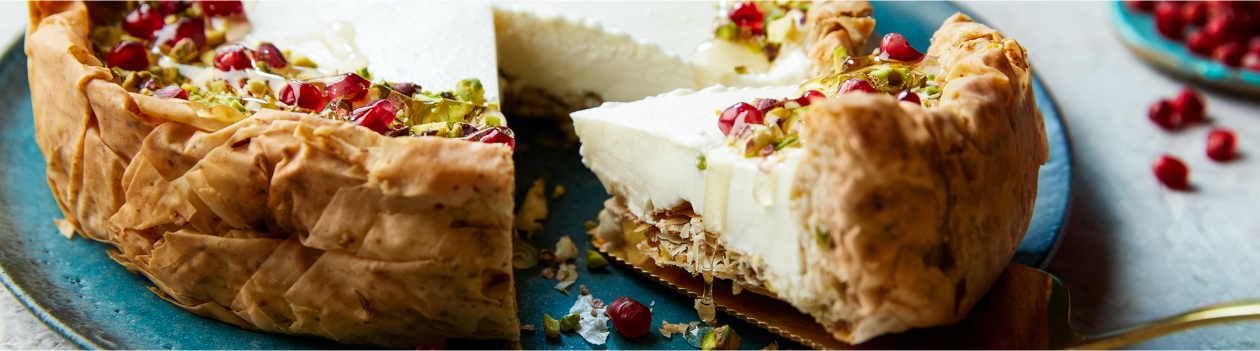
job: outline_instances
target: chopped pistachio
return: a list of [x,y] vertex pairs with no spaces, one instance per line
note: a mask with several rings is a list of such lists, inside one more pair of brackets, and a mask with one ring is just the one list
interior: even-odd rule
[[927,94],[929,98],[934,98],[939,96],[941,92],[937,86],[930,86],[925,89],[925,93]]
[[485,92],[482,83],[476,78],[466,78],[457,83],[455,94],[463,101],[476,104],[480,104],[484,103],[484,94]]
[[211,92],[216,93],[221,93],[227,91],[227,85],[226,81],[222,80],[214,80],[207,83],[207,87]]
[[213,48],[218,46],[224,43],[226,38],[226,28],[222,29],[211,29],[206,31],[205,38],[207,47]]
[[305,56],[297,56],[293,58],[292,63],[295,66],[310,68],[317,68],[317,64],[316,64],[307,57]]
[[595,269],[604,267],[610,265],[606,258],[596,251],[587,249],[587,259],[586,264],[589,269]]
[[844,64],[847,59],[850,55],[847,49],[843,46],[838,46],[833,49],[833,62],[835,71],[838,73],[843,71]]
[[796,135],[791,135],[786,138],[777,144],[775,146],[774,151],[778,151],[797,141],[799,139]]
[[696,166],[699,170],[707,170],[707,166],[706,157],[702,155],[698,158]]
[[929,74],[928,79],[928,80],[933,81],[937,78],[936,77],[935,74]]
[[241,104],[239,100],[234,99],[227,105],[243,113],[249,113],[248,109],[246,109],[244,105]]
[[830,247],[831,239],[829,233],[825,232],[820,228],[815,228],[815,232],[816,240],[820,248],[826,248]]
[[597,223],[593,221],[589,220],[584,223],[584,225],[585,229],[589,231],[598,227],[598,223]]
[[566,331],[576,331],[579,327],[580,317],[577,313],[573,313],[562,317],[559,322],[559,327],[561,332]]
[[734,23],[729,23],[718,28],[715,32],[715,37],[721,39],[725,40],[732,41],[738,36],[739,30],[738,26]]
[[501,126],[500,122],[501,123],[499,118],[495,116],[486,116],[484,120],[486,125],[489,126]]
[[363,68],[355,72],[356,74],[365,79],[369,81],[373,80],[372,79],[372,75],[371,74],[366,67]]
[[560,321],[553,318],[547,314],[544,314],[544,324],[545,335],[550,338],[558,337],[560,330]]
[[552,197],[554,198],[558,198],[564,195],[565,193],[565,188],[557,183],[553,191]]
[[262,95],[268,91],[269,87],[263,82],[258,80],[250,79],[247,84],[247,90],[255,94]]
[[734,67],[734,72],[738,74],[748,74],[748,70],[746,66],[742,65],[741,65]]
[[173,61],[180,63],[189,63],[198,57],[199,51],[196,45],[191,38],[185,38],[180,40],[173,46],[168,55]]

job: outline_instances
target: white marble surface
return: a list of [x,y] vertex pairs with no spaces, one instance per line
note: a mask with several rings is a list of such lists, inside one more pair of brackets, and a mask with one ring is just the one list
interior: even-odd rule
[[[1072,294],[1073,324],[1079,330],[1096,333],[1214,303],[1260,297],[1260,280],[1252,269],[1260,264],[1260,211],[1260,182],[1247,180],[1260,174],[1260,146],[1253,144],[1260,136],[1260,100],[1207,91],[1211,125],[1233,129],[1239,135],[1242,158],[1228,163],[1214,163],[1203,155],[1208,126],[1198,126],[1171,133],[1163,131],[1146,120],[1146,106],[1160,98],[1173,96],[1183,84],[1140,63],[1121,43],[1110,27],[1108,2],[982,2],[964,4],[989,23],[1025,44],[1034,66],[1056,98],[1070,131],[1075,155],[1074,204],[1065,240],[1049,269],[1068,285]],[[7,294],[0,294],[0,349],[54,349],[75,347],[49,330]],[[1260,322],[1207,328],[1136,345],[1144,349],[1260,349]],[[1170,191],[1160,186],[1151,173],[1150,163],[1165,152],[1189,163],[1193,192]],[[649,23],[630,20],[615,6],[578,5],[574,7],[610,27],[621,28],[634,35],[653,36]],[[25,4],[0,1],[0,47],[5,47],[24,27]],[[656,39],[669,49],[686,47],[690,37]],[[647,14],[674,14],[664,5],[648,5]],[[542,3],[526,5],[564,10],[565,5]],[[679,21],[708,21],[684,16]]]

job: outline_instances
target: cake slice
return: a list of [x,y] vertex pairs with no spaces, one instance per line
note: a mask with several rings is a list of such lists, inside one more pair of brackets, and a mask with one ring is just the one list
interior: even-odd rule
[[1038,169],[1048,158],[1043,122],[1033,95],[1024,49],[1015,41],[960,14],[945,20],[926,56],[894,40],[877,55],[839,58],[832,74],[795,86],[756,88],[711,87],[699,91],[681,90],[630,103],[611,103],[571,114],[584,161],[612,195],[592,232],[603,245],[618,245],[628,227],[647,235],[636,248],[660,265],[681,267],[693,273],[711,272],[718,278],[735,280],[741,287],[782,299],[815,318],[840,340],[857,344],[879,335],[955,323],[981,298],[1009,261],[1027,229],[1035,199]]

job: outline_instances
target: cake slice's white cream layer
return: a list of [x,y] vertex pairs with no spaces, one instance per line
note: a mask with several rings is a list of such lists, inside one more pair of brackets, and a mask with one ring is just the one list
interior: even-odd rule
[[[690,202],[695,212],[703,216],[707,231],[721,234],[719,239],[726,249],[764,261],[769,271],[762,275],[779,293],[788,293],[801,286],[802,266],[801,241],[806,237],[801,220],[791,211],[790,198],[793,174],[801,155],[801,149],[786,148],[773,161],[758,157],[750,159],[726,144],[717,123],[718,112],[738,102],[750,102],[757,98],[780,98],[797,96],[797,87],[733,88],[717,86],[698,91],[679,90],[631,103],[606,103],[599,107],[572,113],[575,130],[582,142],[581,151],[584,164],[596,174],[610,194],[624,197],[630,211],[641,218],[651,220],[649,214]],[[701,155],[705,157],[707,168],[701,171],[696,164]]]
[[596,93],[605,101],[633,101],[679,88],[694,86],[692,70],[680,57],[657,46],[622,33],[607,31],[595,21],[579,18],[545,17],[526,12],[499,8],[494,11],[499,66],[504,74],[523,84],[543,88],[553,95],[563,96]]
[[482,82],[488,101],[499,102],[499,91],[493,14],[489,4],[481,2],[458,3],[452,2],[263,2],[249,3],[245,7],[253,28],[252,37],[273,41],[282,50],[294,49],[319,55],[332,56],[338,48],[330,50],[322,41],[337,23],[350,24],[354,48],[370,62],[369,69],[376,79],[419,84],[427,90],[440,91],[454,89],[461,79],[477,78]]

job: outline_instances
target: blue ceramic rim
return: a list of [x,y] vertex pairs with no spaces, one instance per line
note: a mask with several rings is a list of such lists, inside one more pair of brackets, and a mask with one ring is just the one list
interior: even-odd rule
[[[1260,93],[1260,74],[1243,68],[1234,68],[1190,52],[1185,44],[1167,39],[1155,32],[1153,24],[1153,15],[1138,13],[1128,10],[1123,1],[1113,1],[1112,6],[1111,20],[1116,31],[1128,48],[1134,51],[1145,50],[1160,54],[1158,60],[1163,64],[1154,64],[1155,67],[1208,84],[1248,89],[1251,94]],[[1144,28],[1138,28],[1139,24],[1129,20],[1132,16],[1141,16],[1140,23]],[[1138,54],[1139,57],[1150,64],[1154,59]]]

